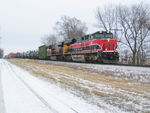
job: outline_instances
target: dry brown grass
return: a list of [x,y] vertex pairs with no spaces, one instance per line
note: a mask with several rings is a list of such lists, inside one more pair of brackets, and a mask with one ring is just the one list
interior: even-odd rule
[[[49,74],[51,73],[47,73],[43,71],[41,71],[45,69],[50,70],[56,72],[64,73],[68,75],[72,75],[78,78],[79,78],[90,81],[96,83],[100,83],[113,86],[114,87],[123,89],[131,91],[146,91],[150,91],[150,84],[133,83],[131,82],[133,81],[126,80],[122,80],[112,76],[105,76],[104,74],[100,74],[100,73],[95,74],[80,70],[74,69],[70,67],[62,66],[51,65],[45,64],[41,64],[36,61],[37,60],[21,59],[9,59],[9,61],[26,69],[29,71],[39,75],[41,75],[48,78],[55,77]],[[64,83],[69,82],[66,77],[60,81],[64,81]],[[35,68],[38,67],[38,69]],[[62,77],[61,75],[60,77]]]

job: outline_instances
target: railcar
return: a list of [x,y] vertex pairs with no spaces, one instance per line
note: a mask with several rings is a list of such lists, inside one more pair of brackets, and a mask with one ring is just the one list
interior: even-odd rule
[[39,47],[38,50],[38,58],[41,59],[48,59],[47,52],[48,46],[44,45],[43,45]]
[[47,50],[47,53],[48,59],[53,60],[63,60],[62,47],[58,45],[60,44],[55,45],[57,44],[53,45],[50,45]]

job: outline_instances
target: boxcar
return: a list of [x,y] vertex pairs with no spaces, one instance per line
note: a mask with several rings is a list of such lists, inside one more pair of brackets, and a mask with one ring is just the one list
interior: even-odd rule
[[48,46],[44,45],[40,46],[38,49],[38,53],[39,59],[47,59],[48,58],[47,55],[47,50]]

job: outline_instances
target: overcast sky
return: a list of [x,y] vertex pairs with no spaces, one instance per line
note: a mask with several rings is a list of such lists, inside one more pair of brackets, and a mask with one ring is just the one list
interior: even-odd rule
[[[59,20],[61,16],[65,15],[73,17],[75,17],[86,23],[86,24],[88,28],[88,33],[90,33],[94,32],[98,30],[94,25],[96,22],[95,15],[95,11],[98,7],[102,7],[109,4],[115,5],[118,4],[124,4],[129,5],[135,3],[137,3],[137,0],[0,0],[0,35],[2,38],[0,42],[0,47],[1,47],[5,50],[5,54],[11,52],[24,51],[37,49],[41,44],[41,37],[42,37],[47,34],[52,33],[53,33],[53,28],[57,20],[58,21]],[[147,3],[150,4],[150,0],[143,0]]]

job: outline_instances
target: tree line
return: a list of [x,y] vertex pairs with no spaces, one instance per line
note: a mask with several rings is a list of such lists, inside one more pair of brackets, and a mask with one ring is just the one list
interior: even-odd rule
[[[145,59],[146,59],[147,55],[150,55],[150,9],[149,5],[148,5],[141,3],[143,4],[136,4],[128,6],[122,5],[116,6],[112,6],[110,5],[103,8],[98,8],[96,11],[95,15],[95,19],[97,20],[96,26],[101,32],[101,30],[114,33],[114,37],[118,39],[119,41],[119,46],[118,48],[120,52],[121,60],[127,62],[125,63],[140,64],[144,63]],[[47,35],[43,38],[42,37],[42,42],[47,45],[51,45],[56,44],[57,41],[58,43],[58,40],[69,39],[80,37],[84,36],[86,33],[88,28],[87,27],[85,23],[75,17],[63,16],[62,16],[59,21],[56,22],[54,29],[55,34],[51,34]]]
[[[0,58],[3,58],[4,52],[2,48],[0,48]],[[1,36],[0,39],[1,41]]]
[[[53,45],[57,43],[58,41],[63,40],[71,39],[83,36],[86,34],[87,28],[86,24],[80,20],[75,17],[63,16],[62,16],[60,20],[56,22],[54,29],[54,32],[57,32],[54,34],[45,35],[42,39],[42,43],[48,45]],[[59,40],[58,38],[59,36]]]
[[0,48],[0,58],[3,58],[4,51],[2,51],[4,50]]

